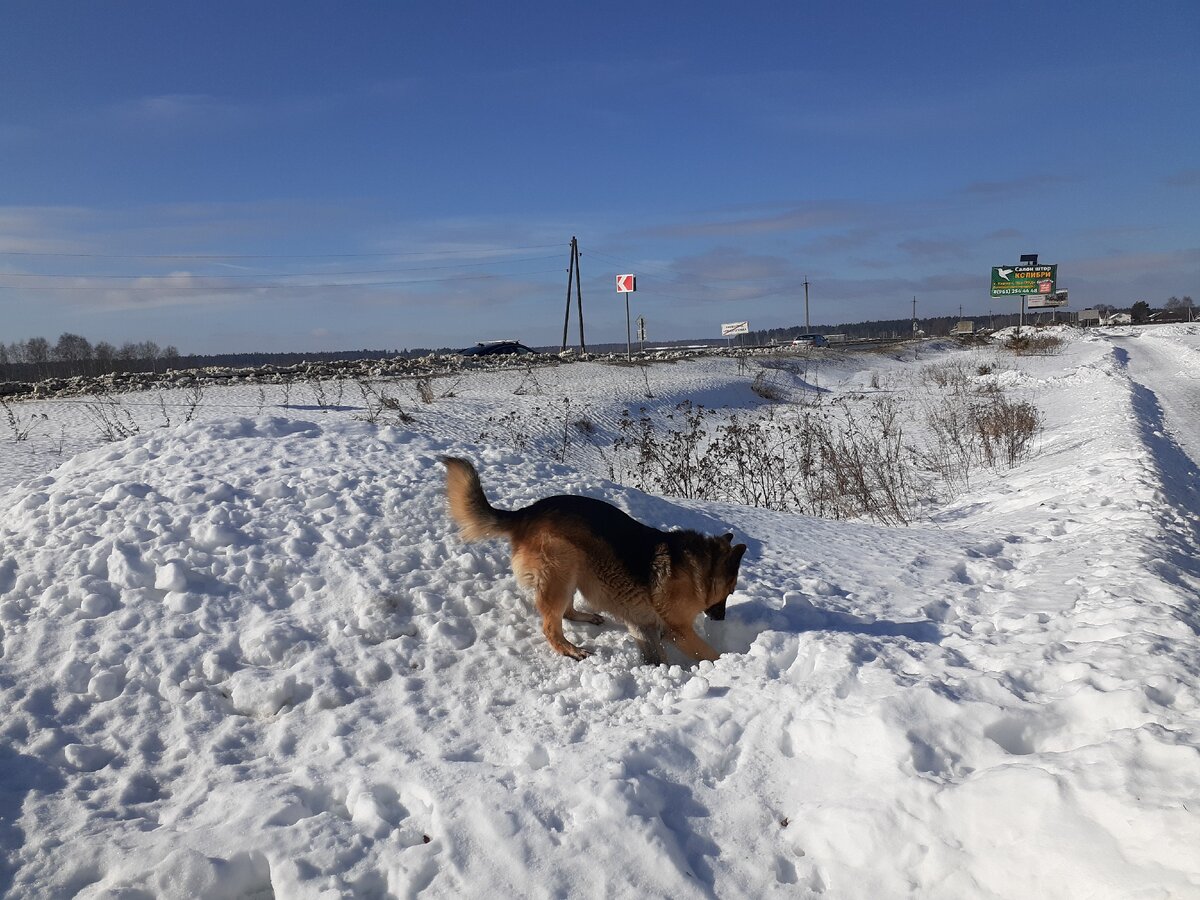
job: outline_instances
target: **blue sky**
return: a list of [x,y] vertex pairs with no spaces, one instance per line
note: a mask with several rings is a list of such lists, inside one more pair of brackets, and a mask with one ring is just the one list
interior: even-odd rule
[[919,315],[986,314],[1015,304],[988,298],[988,270],[1031,251],[1056,264],[1073,307],[1200,294],[1200,3],[1112,3],[646,3],[60,2],[18,0],[4,4],[0,32],[0,342],[75,332],[96,341],[152,340],[188,353],[453,346],[506,336],[541,345],[561,340],[569,238],[580,238],[588,343],[624,340],[624,307],[612,284],[619,272],[639,275],[632,311],[646,317],[649,340],[719,335],[721,322],[748,320],[754,328],[802,324],[805,277],[813,324],[905,317],[916,295]]

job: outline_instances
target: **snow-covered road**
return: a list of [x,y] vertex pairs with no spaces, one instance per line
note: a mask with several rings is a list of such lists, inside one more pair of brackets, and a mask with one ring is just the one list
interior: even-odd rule
[[1200,467],[1200,338],[1188,331],[1163,330],[1117,335],[1107,337],[1122,353],[1130,377],[1148,392],[1147,401],[1156,401],[1161,408],[1165,430],[1189,457],[1195,467]]

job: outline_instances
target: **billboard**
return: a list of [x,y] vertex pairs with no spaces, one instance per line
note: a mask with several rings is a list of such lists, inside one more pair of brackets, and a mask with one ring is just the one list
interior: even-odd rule
[[731,323],[725,323],[721,325],[721,332],[722,336],[729,336],[739,334],[745,334],[749,332],[749,326],[747,321]]
[[991,268],[991,297],[997,297],[1011,295],[1051,295],[1056,291],[1057,265],[1025,265],[1023,266],[999,266]]
[[1039,295],[1029,297],[1027,304],[1028,308],[1032,309],[1041,308],[1053,308],[1064,307],[1068,305],[1068,291],[1060,291],[1049,295]]

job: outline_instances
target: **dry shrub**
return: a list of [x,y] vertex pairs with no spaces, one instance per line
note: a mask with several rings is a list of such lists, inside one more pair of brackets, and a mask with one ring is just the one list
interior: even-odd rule
[[[6,401],[0,399],[0,405],[3,409],[10,433],[14,442],[23,442],[27,440],[29,435],[37,421],[39,415],[30,413],[27,417],[19,411],[20,407],[15,408]],[[47,415],[43,413],[40,418],[47,419]]]
[[905,524],[913,520],[921,490],[928,484],[919,477],[923,471],[941,480],[953,492],[968,488],[972,472],[984,466],[1015,465],[1029,455],[1041,425],[1041,415],[1032,404],[954,390],[925,408],[926,432],[920,443],[905,439],[903,402],[894,396],[876,396],[868,400],[846,398],[832,404],[768,409],[765,415],[747,417],[711,411],[686,401],[656,420],[643,409],[637,417],[625,412],[609,464],[612,478],[643,490],[694,499],[723,501],[839,519],[868,518],[887,524]]
[[[926,404],[919,437],[907,434],[910,391],[876,395],[849,395],[835,401],[767,406],[762,413],[742,414],[716,411],[685,401],[666,411],[625,410],[618,424],[618,436],[609,446],[589,417],[571,409],[565,398],[560,409],[508,413],[488,421],[478,440],[496,440],[521,449],[540,449],[562,461],[571,452],[598,453],[613,480],[648,492],[691,499],[737,503],[838,519],[867,518],[886,524],[906,524],[915,518],[923,498],[934,497],[939,480],[952,492],[968,488],[971,474],[983,466],[1014,465],[1029,455],[1041,423],[1040,413],[1031,404],[1010,402],[1001,395],[982,395],[974,391],[975,365],[938,367],[944,387],[937,399]],[[560,423],[561,431],[555,437],[548,423]]]
[[910,487],[910,454],[906,453],[898,405],[892,397],[880,397],[872,400],[865,417],[845,407],[840,427],[814,430],[818,440],[820,468],[815,472],[808,489],[815,513],[838,519],[866,516],[886,524],[907,524],[911,519],[915,498]]
[[927,404],[925,411],[925,422],[931,437],[926,446],[917,452],[917,458],[926,470],[935,473],[952,491],[969,488],[971,471],[977,464],[979,456],[976,405],[970,402],[966,395],[955,395]]
[[751,387],[752,391],[761,398],[773,402],[782,402],[787,399],[787,393],[764,368],[755,377]]
[[390,414],[391,420],[398,424],[408,424],[414,421],[412,416],[403,410],[399,400],[386,394],[383,388],[361,379],[356,382],[362,395],[365,406],[365,414],[357,417],[371,424],[376,424],[382,421],[386,422]]
[[123,440],[140,432],[140,427],[131,414],[118,400],[97,399],[93,402],[85,404],[84,409],[98,429],[101,439],[108,442]]
[[918,460],[926,470],[935,474],[952,490],[968,489],[972,472],[982,466],[995,467],[1001,465],[1014,466],[1031,455],[1034,440],[1041,431],[1042,415],[1036,407],[1026,401],[1011,401],[999,394],[984,396],[955,395],[927,405],[924,417],[931,437],[926,446],[915,451]]
[[1065,343],[1062,338],[1055,335],[1024,332],[1010,337],[1001,345],[1003,349],[1018,355],[1041,355],[1046,356],[1058,354],[1064,349]]
[[844,404],[837,410],[809,406],[793,414],[768,414],[745,419],[734,414],[727,418],[685,401],[665,417],[667,423],[657,423],[643,410],[636,420],[627,411],[620,424],[622,434],[614,446],[613,476],[645,490],[696,499],[728,501],[781,510],[791,510],[837,519],[869,517],[886,524],[908,523],[914,498],[909,486],[910,465],[905,450],[897,401],[889,397],[874,398],[864,413]]
[[[414,392],[421,403],[431,404],[436,400],[456,397],[457,388],[461,385],[464,379],[460,377],[450,382],[448,386],[439,391],[435,389],[435,375],[423,375],[414,380]],[[446,379],[442,378],[443,385]]]
[[969,384],[971,375],[967,366],[963,362],[954,361],[925,367],[922,371],[925,381],[942,389],[957,390],[965,390]]
[[1025,401],[1013,402],[1000,397],[978,409],[977,426],[981,442],[982,455],[988,465],[1005,464],[1011,468],[1031,454],[1033,442],[1042,429],[1042,415],[1036,407]]
[[417,396],[422,403],[429,404],[434,403],[435,397],[431,376],[422,376],[415,381],[415,389]]

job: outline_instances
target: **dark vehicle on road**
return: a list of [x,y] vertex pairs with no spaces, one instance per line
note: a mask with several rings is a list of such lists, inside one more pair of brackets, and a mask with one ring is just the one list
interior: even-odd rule
[[513,354],[532,354],[536,351],[514,340],[501,340],[499,341],[478,342],[475,346],[459,351],[460,355],[467,356],[483,356]]

